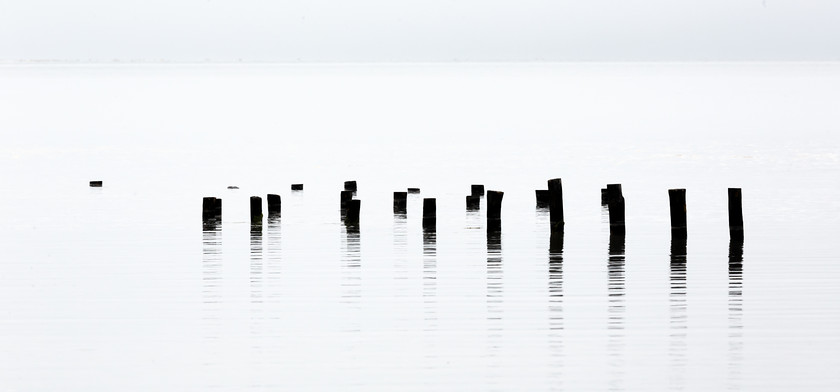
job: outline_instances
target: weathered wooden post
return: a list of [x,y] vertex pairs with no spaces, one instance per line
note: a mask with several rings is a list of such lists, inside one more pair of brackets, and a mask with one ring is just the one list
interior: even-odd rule
[[281,213],[281,197],[276,194],[268,194],[266,199],[267,203],[267,208],[269,216],[279,216]]
[[469,210],[479,210],[480,208],[480,196],[473,195],[470,195],[466,196],[466,209]]
[[93,180],[95,181],[90,181],[89,184],[90,187],[102,187],[103,185],[103,181]]
[[396,192],[396,191],[392,194],[394,195],[393,206],[394,213],[405,214],[407,213],[407,192]]
[[610,224],[610,228],[611,232],[622,232],[626,230],[625,225],[625,201],[622,192],[621,184],[607,184],[608,196],[608,204]]
[[549,204],[550,223],[552,231],[559,231],[564,230],[564,218],[563,201],[562,182],[560,178],[548,180]]
[[216,197],[204,197],[202,205],[202,220],[205,221],[212,219],[216,216]]
[[687,236],[686,198],[686,189],[669,189],[670,213],[672,236]]
[[220,198],[215,198],[215,206],[214,210],[215,218],[219,220],[221,220],[222,214],[222,199]]
[[[488,241],[492,238],[494,242],[498,242],[499,248],[500,250],[501,230],[501,211],[503,192],[499,191],[488,190],[486,193],[487,207],[487,225]],[[488,247],[490,243],[488,242]]]
[[407,188],[407,193],[412,194],[419,194],[420,192],[420,188]]
[[501,221],[501,212],[502,200],[504,192],[498,191],[493,191],[491,190],[486,192],[487,200],[487,221]]
[[535,190],[536,204],[537,208],[544,208],[549,207],[550,203],[550,190]]
[[436,198],[423,198],[423,215],[422,222],[424,230],[435,230],[436,226]]
[[349,191],[353,191],[353,192],[357,191],[357,182],[355,181],[345,181],[344,184],[344,190]]
[[261,224],[263,216],[262,205],[262,201],[261,197],[255,196],[250,196],[250,209],[251,221],[252,225],[257,224]]
[[347,202],[347,212],[345,218],[345,223],[349,225],[356,225],[359,223],[360,209],[360,200],[354,199]]
[[474,196],[484,196],[485,192],[485,190],[484,185],[478,184],[474,184],[472,185],[471,186],[471,195]]
[[348,208],[348,204],[351,199],[352,199],[353,195],[353,191],[347,190],[343,191],[341,191],[340,200],[340,206],[342,211],[346,210]]
[[742,204],[742,192],[741,188],[728,188],[728,199],[729,221],[730,237],[736,239],[743,239],[744,234]]
[[303,189],[303,184],[291,184],[291,190],[294,191],[302,191]]

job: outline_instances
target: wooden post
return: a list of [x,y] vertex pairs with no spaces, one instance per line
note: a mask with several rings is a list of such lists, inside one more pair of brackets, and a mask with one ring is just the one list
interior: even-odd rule
[[491,244],[499,250],[501,249],[501,211],[503,192],[499,191],[488,190],[486,193],[487,207],[487,224],[486,228],[488,237],[488,250],[490,250]]
[[560,178],[548,180],[550,224],[552,231],[559,231],[564,229],[564,216],[563,203],[562,182]]
[[467,210],[479,210],[480,208],[480,196],[473,195],[470,195],[466,196],[466,206]]
[[486,192],[487,198],[487,221],[501,221],[501,214],[502,200],[504,192],[498,191],[493,191],[491,190]]
[[475,185],[471,185],[471,195],[474,196],[484,196],[485,192],[485,190],[484,185],[478,184],[473,184]]
[[351,199],[352,199],[353,195],[353,191],[345,190],[346,191],[341,191],[340,200],[340,206],[342,210],[346,210],[348,208],[348,204]]
[[730,238],[743,239],[744,234],[742,204],[742,192],[741,188],[728,188],[728,200],[729,220]]
[[220,198],[215,198],[214,214],[216,219],[221,220],[222,214],[222,199]]
[[608,205],[609,197],[608,189],[606,188],[602,188],[601,191],[601,204],[602,206],[606,206]]
[[303,184],[292,184],[291,186],[291,190],[294,191],[302,191],[303,189]]
[[250,196],[250,209],[251,221],[252,225],[255,224],[261,224],[263,216],[262,207],[262,201],[261,197],[255,196]]
[[103,185],[103,181],[98,181],[94,180],[96,181],[90,181],[89,184],[90,187],[102,187]]
[[407,211],[407,192],[394,192],[393,195],[394,195],[393,206],[394,213],[398,213],[405,214]]
[[216,197],[204,197],[202,205],[202,220],[204,221],[212,219],[216,216]]
[[281,211],[281,196],[274,194],[268,194],[266,199],[267,203],[268,211],[269,216],[280,215]]
[[434,229],[436,226],[436,198],[423,198],[423,218],[422,220],[424,229]]
[[344,190],[349,191],[353,191],[353,192],[357,191],[357,185],[356,181],[345,181],[344,184]]
[[537,208],[544,208],[549,207],[550,203],[550,190],[535,190],[536,200],[536,204]]
[[687,234],[686,199],[686,189],[669,189],[670,211],[671,228],[673,236],[686,236]]
[[407,193],[412,194],[419,194],[420,192],[420,188],[407,188]]
[[360,209],[360,200],[355,199],[351,200],[347,203],[347,213],[345,219],[346,224],[354,225],[359,223]]
[[625,201],[622,192],[621,184],[607,184],[608,196],[608,203],[610,223],[610,228],[611,232],[618,232],[625,231]]

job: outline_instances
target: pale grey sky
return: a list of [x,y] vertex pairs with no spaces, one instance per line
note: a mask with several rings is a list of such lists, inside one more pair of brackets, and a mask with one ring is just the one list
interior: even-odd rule
[[840,60],[840,0],[273,0],[0,0],[0,61],[41,59],[109,61],[113,60],[178,61],[462,61],[687,60]]

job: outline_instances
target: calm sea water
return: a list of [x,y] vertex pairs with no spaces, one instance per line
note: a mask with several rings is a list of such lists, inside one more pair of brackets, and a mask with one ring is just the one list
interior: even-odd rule
[[[791,390],[837,390],[840,386],[840,265],[836,249],[840,227],[840,64],[245,65],[0,66],[0,223],[0,391],[223,390]],[[556,176],[563,179],[567,227],[561,243],[550,235],[547,211],[535,208],[534,191]],[[473,183],[504,192],[501,232],[488,234],[484,212],[466,212],[463,201]],[[599,190],[607,183],[622,183],[627,204],[627,235],[611,238]],[[668,188],[687,188],[688,238],[685,244],[670,241]],[[249,195],[281,194],[283,214],[253,231],[248,218]],[[361,209],[359,230],[348,230],[340,221],[339,194],[344,180],[358,180]],[[744,244],[728,240],[726,188],[743,187],[745,226]],[[223,198],[223,223],[209,231],[201,225],[201,197]],[[437,231],[422,232],[422,197],[437,197]],[[392,213],[392,192],[419,186],[404,216]],[[304,192],[290,192],[290,183],[305,183]],[[88,188],[88,180],[104,180],[103,188]]]

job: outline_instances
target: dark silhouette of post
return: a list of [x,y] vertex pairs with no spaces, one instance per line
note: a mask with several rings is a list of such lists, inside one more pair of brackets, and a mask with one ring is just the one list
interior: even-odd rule
[[215,220],[216,219],[220,221],[221,221],[222,213],[222,199],[220,198],[215,198],[214,209]]
[[466,196],[466,206],[467,210],[479,210],[480,208],[480,196],[471,195],[467,195],[469,196]]
[[562,182],[560,178],[548,180],[549,204],[549,208],[551,231],[560,231],[564,229],[563,193],[562,192]]
[[536,208],[544,208],[549,207],[550,203],[550,190],[535,190],[536,202]]
[[355,199],[351,200],[347,203],[347,210],[345,218],[345,223],[349,225],[356,225],[359,223],[360,209],[360,200]]
[[303,189],[303,184],[291,184],[291,190],[294,191],[302,191]]
[[742,204],[742,195],[741,188],[728,188],[728,199],[729,221],[730,237],[736,239],[743,239],[744,234]]
[[257,223],[261,224],[263,216],[262,205],[262,201],[261,197],[255,196],[250,196],[250,211],[251,221],[252,225]]
[[353,191],[353,192],[357,191],[357,185],[356,181],[345,181],[344,184],[344,190],[349,191]]
[[604,206],[608,205],[608,199],[609,201],[608,193],[608,189],[606,188],[602,188],[601,191],[601,205]]
[[266,200],[267,204],[268,216],[279,216],[281,213],[281,197],[276,194],[268,194]]
[[407,193],[412,194],[419,194],[420,192],[420,188],[407,188]]
[[394,213],[406,214],[407,210],[407,192],[394,192],[393,209]]
[[504,192],[498,191],[493,191],[491,190],[486,192],[487,202],[487,217],[488,225],[493,224],[500,224],[501,218],[501,213],[502,201]]
[[423,198],[423,217],[422,221],[424,230],[435,230],[436,226],[436,198]]
[[686,190],[687,189],[669,189],[668,191],[670,204],[670,216],[672,236],[687,236]]
[[485,190],[484,185],[478,184],[474,184],[472,185],[471,186],[471,195],[474,196],[484,196],[485,192]]
[[215,218],[216,212],[216,197],[204,197],[202,205],[202,220],[204,221]]
[[93,180],[95,181],[90,181],[89,184],[90,187],[102,187],[103,185],[103,181]]
[[353,195],[353,191],[345,190],[346,191],[341,191],[340,200],[340,204],[342,211],[344,211],[348,208],[348,204],[351,199],[352,199]]
[[625,225],[625,201],[622,192],[621,184],[607,184],[608,196],[608,203],[610,226],[611,232],[622,232],[626,230]]

